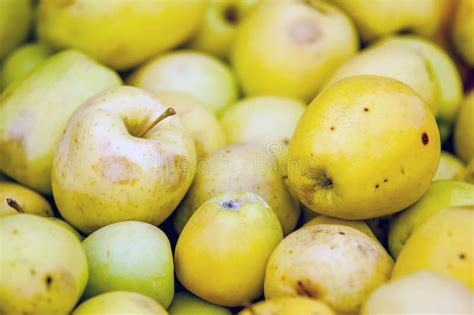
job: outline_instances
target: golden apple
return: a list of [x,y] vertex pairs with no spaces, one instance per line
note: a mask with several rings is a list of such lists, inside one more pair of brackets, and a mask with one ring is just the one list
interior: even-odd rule
[[11,214],[23,213],[32,214],[48,217],[54,216],[53,212],[49,203],[45,198],[36,192],[21,185],[11,182],[4,182],[0,181],[0,216]]
[[335,312],[323,302],[304,297],[298,297],[282,297],[265,300],[249,306],[237,314],[240,315],[292,315],[296,314],[301,315],[335,315]]
[[375,240],[378,241],[372,231],[367,224],[363,221],[345,220],[327,216],[323,215],[319,215],[305,223],[302,228],[315,225],[322,224],[340,225],[347,226],[351,227],[361,232]]

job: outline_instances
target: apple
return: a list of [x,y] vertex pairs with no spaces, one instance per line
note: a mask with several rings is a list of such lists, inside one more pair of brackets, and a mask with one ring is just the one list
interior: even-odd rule
[[205,11],[207,2],[203,0],[183,1],[150,0],[146,1],[122,0],[109,1],[81,0],[66,1],[40,1],[38,11],[37,28],[40,39],[45,42],[58,48],[74,48],[82,51],[103,63],[118,70],[125,70],[133,68],[158,53],[177,46],[191,36],[196,29]]
[[440,153],[440,138],[434,117],[423,99],[412,89],[401,82],[387,77],[362,75],[343,79],[324,91],[309,105],[298,124],[290,145],[288,157],[290,164],[288,171],[290,185],[302,203],[315,212],[344,219],[366,219],[390,214],[402,210],[417,201],[429,187],[438,165]]
[[158,303],[154,300],[146,296],[137,293],[122,291],[115,291],[113,292],[105,293],[85,301],[76,308],[70,315],[90,315],[94,314],[107,315],[128,314],[153,315],[168,315],[165,309]]
[[30,28],[33,12],[33,6],[31,0],[2,0],[0,4],[0,60],[1,60],[12,51],[27,38]]
[[203,203],[190,218],[178,238],[174,257],[177,277],[186,289],[209,302],[225,306],[239,306],[246,305],[261,295],[262,291],[266,265],[271,253],[283,237],[281,226],[277,217],[271,207],[260,197],[250,192],[228,192],[216,196]]
[[238,315],[292,315],[296,314],[301,315],[335,315],[335,312],[323,302],[300,296],[296,296],[294,297],[281,297],[259,302],[250,306],[238,313]]
[[466,63],[470,66],[474,66],[474,4],[472,0],[459,0],[456,9],[451,30],[451,40],[455,48]]
[[397,259],[393,270],[392,279],[396,279],[414,272],[425,269],[443,273],[454,278],[473,290],[474,288],[474,266],[473,262],[474,252],[472,232],[472,228],[474,223],[474,206],[444,208],[435,213],[419,226],[410,237],[401,251]]
[[454,141],[455,151],[457,155],[460,159],[466,163],[470,161],[474,156],[474,127],[473,129],[474,121],[474,90],[471,90],[466,96],[461,105],[458,114],[455,125],[454,137]]
[[474,205],[474,185],[459,181],[445,180],[433,182],[425,194],[413,205],[404,211],[392,218],[390,225],[388,243],[391,254],[396,258],[413,232],[425,221],[432,215],[442,208],[450,206],[457,206]]
[[386,251],[377,241],[363,233],[349,226],[329,224],[317,224],[300,229],[287,236],[277,247],[273,252],[267,265],[264,288],[265,298],[270,300],[285,296],[305,296],[323,301],[333,308],[337,313],[356,313],[371,291],[387,281],[390,276],[393,265],[393,261]]
[[48,217],[54,216],[53,212],[49,203],[43,196],[32,190],[19,184],[11,182],[4,182],[0,181],[0,216],[11,214],[23,213],[32,214]]
[[473,184],[474,184],[474,156],[460,175],[459,173],[459,178],[466,182]]
[[45,194],[51,194],[51,170],[54,152],[68,120],[75,109],[85,100],[95,94],[108,88],[120,85],[122,81],[115,72],[97,63],[80,52],[69,50],[52,56],[39,65],[25,78],[15,83],[5,91],[0,99],[0,170],[17,181],[38,191]]
[[108,224],[123,221],[136,220],[158,225],[166,219],[177,206],[187,191],[193,179],[196,167],[196,156],[193,139],[182,124],[172,108],[166,108],[151,94],[135,87],[115,87],[94,96],[80,106],[70,118],[63,135],[57,147],[52,170],[52,183],[54,200],[62,216],[82,233],[88,234]]
[[334,6],[324,1],[317,0],[313,1],[265,1],[249,14],[240,24],[236,34],[231,54],[231,60],[237,75],[241,83],[245,95],[277,95],[298,98],[308,102],[320,91],[323,81],[337,66],[354,55],[358,48],[359,44],[355,27],[347,16]]
[[171,315],[230,315],[232,314],[230,310],[226,308],[210,303],[200,298],[189,293],[184,291],[180,291],[175,294],[172,304],[169,306],[168,311]]
[[197,31],[189,43],[191,48],[210,53],[219,57],[224,58],[228,57],[235,35],[237,29],[240,23],[252,10],[261,0],[211,0],[209,5]]
[[82,241],[84,238],[76,229],[69,224],[63,220],[55,217],[48,217],[48,219],[54,223],[70,232],[76,236],[79,241]]
[[229,67],[217,58],[200,52],[184,50],[166,53],[158,56],[136,70],[128,80],[129,84],[135,86],[139,87],[156,94],[163,92],[179,92],[186,93],[196,98],[210,108],[213,112],[218,113],[236,100],[238,96],[237,85],[234,75]]
[[79,241],[75,235],[46,218],[34,215],[24,214],[19,214],[0,217],[0,241],[1,245],[0,262],[0,313],[5,314],[69,314],[79,299],[87,282],[88,274],[86,257]]
[[455,179],[459,178],[459,175],[464,172],[464,166],[462,162],[458,158],[451,154],[445,151],[441,151],[440,160],[437,171],[432,181],[438,180],[451,179]]
[[173,223],[176,230],[179,234],[186,223],[199,206],[207,200],[220,193],[235,191],[243,191],[252,192],[263,198],[274,210],[282,226],[285,235],[291,232],[295,227],[301,212],[299,203],[288,188],[279,170],[277,159],[259,144],[253,143],[235,144],[223,148],[206,158],[199,161],[195,178],[191,187],[183,201],[176,210]]
[[413,314],[471,314],[473,310],[473,293],[467,288],[452,278],[439,273],[428,271],[419,271],[400,278],[390,283],[382,285],[373,292],[364,304],[361,315],[392,314],[408,315]]
[[372,231],[367,224],[363,221],[345,220],[327,216],[323,215],[319,215],[305,223],[302,227],[303,228],[310,226],[321,224],[339,225],[348,226],[353,228],[361,232],[375,240],[378,241]]

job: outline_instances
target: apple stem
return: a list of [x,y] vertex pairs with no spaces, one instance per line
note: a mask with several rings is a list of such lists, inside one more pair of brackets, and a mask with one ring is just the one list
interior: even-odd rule
[[7,198],[6,200],[8,205],[12,208],[16,210],[16,211],[20,213],[24,213],[24,211],[21,206],[17,203],[17,201],[11,198]]
[[168,117],[176,114],[176,112],[173,108],[169,107],[158,117],[154,120],[150,126],[139,134],[137,137],[142,138],[161,121]]

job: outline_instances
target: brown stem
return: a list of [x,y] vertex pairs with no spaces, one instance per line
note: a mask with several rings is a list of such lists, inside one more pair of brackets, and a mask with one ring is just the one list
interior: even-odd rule
[[176,114],[176,112],[173,108],[169,107],[158,117],[154,120],[150,126],[139,134],[137,137],[142,138],[161,121],[168,117]]
[[16,210],[16,211],[20,213],[24,213],[24,211],[21,206],[17,203],[17,201],[11,198],[7,198],[6,200],[8,205],[12,208]]

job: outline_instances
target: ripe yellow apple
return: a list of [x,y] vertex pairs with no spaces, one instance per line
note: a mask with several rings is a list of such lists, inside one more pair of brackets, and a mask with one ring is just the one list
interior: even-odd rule
[[463,207],[453,207],[440,210],[434,214],[418,227],[410,237],[401,251],[396,261],[392,275],[393,279],[397,279],[403,276],[421,270],[426,269],[443,273],[452,277],[463,283],[472,290],[474,289],[474,251],[472,231],[474,224],[474,206],[465,206]]
[[58,48],[73,48],[83,51],[101,62],[118,70],[126,70],[134,67],[156,54],[176,46],[186,40],[196,29],[207,5],[205,0],[181,1],[153,0],[144,1],[126,0],[103,1],[87,0],[64,1],[60,0],[46,0],[39,3],[37,27],[40,39]]
[[428,188],[437,169],[440,153],[440,138],[435,120],[427,105],[415,91],[401,82],[390,78],[377,76],[355,76],[341,80],[320,94],[308,107],[299,122],[290,145],[288,158],[289,164],[288,172],[290,185],[300,200],[309,208],[316,212],[344,219],[364,219],[382,216],[402,210],[417,201]]
[[139,87],[156,94],[163,92],[180,92],[189,94],[199,100],[210,108],[213,112],[218,113],[236,100],[238,96],[237,85],[233,72],[225,63],[213,56],[195,51],[177,51],[160,55],[150,61],[134,72],[128,80],[129,84],[135,86]]
[[4,182],[0,181],[0,216],[11,214],[23,213],[32,214],[48,217],[54,216],[53,212],[49,203],[45,198],[36,192],[24,186],[11,182]]
[[457,51],[468,65],[474,66],[474,2],[471,0],[459,0],[457,6],[453,20],[453,25],[451,31],[451,38],[454,45]]
[[452,278],[439,273],[428,271],[419,271],[400,278],[387,284],[382,285],[373,292],[363,306],[361,313],[363,315],[390,314],[408,315],[415,314],[472,314],[474,311],[474,306],[472,302],[474,299],[473,293],[466,287]]
[[52,172],[52,183],[54,199],[62,216],[81,232],[88,234],[101,227],[116,222],[131,220],[136,220],[158,225],[167,218],[179,203],[191,184],[196,169],[196,158],[193,140],[177,116],[167,117],[173,113],[170,108],[166,109],[154,96],[140,89],[132,87],[116,87],[95,95],[79,107],[70,118],[56,151]]
[[201,204],[217,194],[232,191],[245,191],[252,192],[260,196],[272,207],[279,219],[285,235],[293,231],[300,215],[299,203],[289,190],[279,171],[279,166],[275,157],[268,153],[265,148],[258,144],[250,143],[246,144],[235,144],[223,148],[206,158],[198,162],[196,175],[193,183],[188,193],[175,213],[174,224],[176,231],[180,233],[187,221]]
[[357,312],[363,302],[373,290],[388,280],[393,266],[392,259],[378,241],[351,227],[341,225],[325,224],[318,224],[300,229],[287,236],[277,247],[272,254],[267,266],[264,288],[266,299],[271,299],[283,296],[305,296],[323,301],[339,312]]
[[177,113],[183,124],[186,128],[193,136],[196,149],[197,158],[202,158],[212,153],[226,145],[226,137],[223,128],[212,111],[204,104],[195,98],[187,94],[174,92],[161,92],[156,95],[164,104],[173,108]]
[[378,241],[372,231],[367,224],[363,221],[345,220],[332,217],[323,215],[319,215],[304,224],[302,228],[315,225],[322,224],[340,225],[347,226],[351,227],[361,232],[375,240]]
[[294,314],[303,315],[335,315],[335,312],[323,302],[304,297],[297,296],[299,297],[280,297],[269,300],[262,301],[247,307],[247,308],[238,313],[238,315],[296,315]]
[[356,31],[350,19],[338,9],[325,1],[317,0],[313,1],[265,1],[259,5],[242,21],[237,32],[231,55],[231,59],[238,77],[242,85],[243,90],[246,95],[259,95],[263,94],[287,96],[310,101],[319,91],[324,80],[337,66],[355,54],[359,45]]
[[454,136],[454,140],[455,150],[458,157],[466,163],[470,161],[474,156],[474,90],[471,90],[466,96],[460,107],[457,118],[455,128]]
[[445,151],[442,151],[440,157],[440,161],[435,175],[433,181],[439,180],[450,179],[457,179],[461,173],[463,173],[465,168],[462,162],[458,158],[451,154]]
[[85,301],[76,308],[70,315],[90,315],[94,314],[101,315],[136,314],[143,315],[168,315],[168,313],[159,303],[148,297],[137,293],[122,291],[115,291],[100,295]]
[[87,261],[79,240],[74,234],[50,220],[39,216],[26,214],[20,214],[0,217],[0,242],[1,246],[0,255],[0,314],[69,314],[72,309],[79,299],[87,282],[88,276]]
[[173,300],[172,304],[169,306],[168,311],[171,315],[230,315],[232,314],[230,310],[224,307],[219,306],[206,301],[185,291],[181,291],[176,293]]
[[215,304],[227,306],[237,306],[246,305],[262,294],[266,265],[271,253],[283,237],[281,226],[277,217],[274,212],[263,199],[252,193],[246,192],[230,192],[215,196],[202,204],[187,222],[178,239],[175,251],[175,259],[176,275],[184,287],[198,296]]
[[33,6],[31,0],[2,0],[0,3],[0,61],[13,50],[17,46],[23,42],[27,38],[33,14]]

